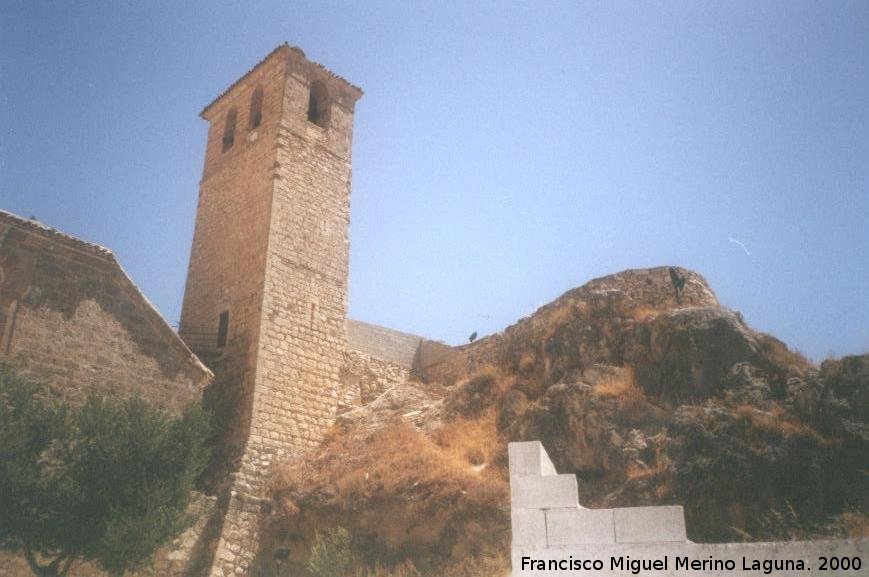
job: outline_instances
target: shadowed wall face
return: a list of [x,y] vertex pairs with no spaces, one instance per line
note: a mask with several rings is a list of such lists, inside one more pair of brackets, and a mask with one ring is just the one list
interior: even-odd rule
[[90,394],[119,397],[136,395],[176,413],[187,403],[199,400],[211,374],[190,352],[124,273],[111,251],[4,212],[0,212],[0,359],[25,376],[48,384],[54,393],[70,404],[82,405]]
[[268,239],[277,134],[282,111],[285,70],[283,60],[275,52],[202,112],[210,123],[194,233],[179,332],[192,349],[215,371],[215,383],[206,394],[206,405],[214,411],[221,426],[215,475],[223,475],[240,456],[249,433]]

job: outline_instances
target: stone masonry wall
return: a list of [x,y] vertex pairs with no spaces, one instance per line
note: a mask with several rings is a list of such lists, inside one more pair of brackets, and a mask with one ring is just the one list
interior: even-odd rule
[[0,362],[7,363],[20,374],[45,383],[62,399],[74,405],[82,405],[90,394],[121,397],[136,395],[177,413],[187,403],[198,401],[212,374],[196,358],[137,289],[108,250],[68,236],[31,221],[0,211],[0,340]]
[[406,382],[410,374],[410,367],[392,362],[389,362],[355,350],[348,349],[345,354],[345,362],[341,374],[341,389],[338,401],[338,414],[368,404],[389,388]]
[[[205,403],[223,425],[211,474],[218,478],[238,468],[250,433],[262,315],[262,308],[278,127],[283,109],[285,62],[279,49],[270,54],[220,98],[203,110],[202,116],[210,122],[195,228],[181,318],[181,332],[216,371],[215,384],[206,392]],[[256,532],[258,504],[242,503],[232,499],[220,533],[227,538]],[[218,319],[225,310],[229,316],[226,346],[217,348]],[[261,118],[258,127],[251,119],[251,102],[256,89],[262,90]],[[230,548],[221,549],[222,563],[234,563],[242,544],[234,541]],[[228,115],[235,113],[235,130],[232,146],[224,145]],[[247,493],[241,479],[232,483],[232,493]],[[243,509],[253,509],[252,521],[244,518]]]
[[[281,114],[275,125],[274,158],[270,171],[271,185],[268,219],[255,224],[268,233],[262,275],[260,324],[257,340],[248,434],[238,471],[234,474],[229,504],[211,572],[212,577],[248,575],[259,548],[258,535],[265,507],[270,471],[274,461],[291,459],[318,444],[334,420],[346,344],[345,326],[349,240],[350,148],[352,132],[353,104],[362,92],[305,58],[300,50],[282,46],[270,57],[283,68]],[[310,88],[317,81],[327,87],[329,107],[323,127],[307,121]],[[245,77],[217,101],[216,108],[245,88]],[[244,196],[243,186],[233,192]]]
[[[819,556],[862,557],[865,563],[869,554],[869,540],[854,540],[768,543],[698,544],[687,541],[682,506],[587,509],[578,504],[576,476],[569,474],[558,474],[540,442],[509,443],[509,472],[511,488],[512,557],[513,577],[558,575],[575,576],[594,574],[621,576],[637,575],[626,565],[613,568],[610,558],[655,559],[669,558],[667,569],[641,571],[643,575],[659,577],[685,575],[728,577],[742,574],[742,557],[752,560],[804,560],[808,566],[817,569]],[[545,561],[598,560],[603,563],[603,571],[571,569],[554,571],[523,568],[523,557]],[[703,561],[707,559],[732,560],[737,570],[676,570],[675,556]],[[824,575],[858,575],[861,571],[829,570]],[[775,571],[775,575],[796,577],[808,571]]]
[[420,345],[424,338],[419,336],[356,320],[347,319],[346,324],[348,344],[348,348],[382,361],[406,367],[412,367]]
[[[195,227],[182,310],[180,333],[215,372],[215,382],[205,394],[205,403],[215,414],[222,427],[213,474],[218,477],[237,465],[249,432],[259,335],[273,183],[277,129],[283,106],[284,61],[279,54],[272,53],[224,97],[204,110],[202,116],[210,122]],[[251,128],[250,103],[256,88],[262,89],[261,124]],[[225,148],[223,142],[228,114],[232,109],[237,113],[233,146]],[[226,346],[219,350],[216,342],[220,314],[225,311],[229,314]]]
[[390,387],[402,384],[409,378],[419,348],[424,339],[418,336],[364,322],[347,319],[346,323],[347,337],[347,348],[344,358],[344,365],[340,374],[341,386],[338,397],[338,414],[369,403]]

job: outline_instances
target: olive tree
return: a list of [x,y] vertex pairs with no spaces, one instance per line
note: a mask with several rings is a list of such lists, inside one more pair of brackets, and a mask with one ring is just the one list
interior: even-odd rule
[[194,482],[208,460],[209,420],[201,408],[192,405],[177,418],[139,399],[114,400],[91,397],[83,408],[73,412],[51,399],[45,388],[15,377],[7,368],[0,368],[0,547],[21,552],[37,577],[63,577],[77,561],[87,560],[116,576],[143,565],[161,545],[179,534],[189,523],[186,512]]

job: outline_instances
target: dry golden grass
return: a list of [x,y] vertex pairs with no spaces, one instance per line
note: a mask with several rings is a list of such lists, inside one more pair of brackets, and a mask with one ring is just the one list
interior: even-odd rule
[[[506,494],[506,484],[500,479],[492,479],[492,487],[479,488],[490,483],[473,470],[474,461],[486,460],[494,452],[497,441],[481,432],[495,426],[474,421],[458,420],[439,433],[436,441],[425,436],[406,423],[398,422],[376,433],[370,440],[363,442],[352,437],[335,436],[312,466],[303,472],[299,467],[278,467],[275,484],[279,491],[290,487],[293,493],[303,495],[314,493],[322,487],[328,489],[328,505],[350,508],[374,499],[392,495],[400,495],[421,485],[427,487],[432,498],[451,498],[465,490],[471,499],[485,499]],[[291,505],[286,512],[290,514],[294,511]]]
[[841,515],[841,522],[845,531],[845,537],[853,539],[869,539],[869,514],[865,514],[850,512]]
[[826,442],[823,437],[807,424],[793,421],[786,418],[781,410],[768,412],[760,410],[750,405],[741,405],[735,409],[736,416],[747,425],[749,433],[759,433],[765,436],[788,439],[795,438],[806,438],[822,444]]
[[617,399],[623,402],[631,402],[645,398],[642,390],[637,386],[633,368],[629,367],[625,367],[619,374],[606,377],[594,384],[592,391],[594,395],[603,398],[612,398]]
[[477,419],[460,419],[447,423],[435,433],[434,440],[442,450],[445,457],[460,465],[478,467],[489,464],[504,453],[507,444],[498,433],[496,423],[497,414],[494,408],[490,408]]
[[761,333],[757,335],[758,344],[760,344],[763,355],[772,365],[783,368],[790,374],[801,377],[805,376],[807,370],[814,366],[803,354],[798,351],[791,351],[786,344],[771,335]]
[[573,304],[567,303],[555,307],[550,311],[546,317],[546,326],[555,326],[563,324],[573,318],[576,314],[576,310]]
[[655,458],[652,466],[642,467],[635,463],[629,463],[626,476],[628,480],[637,480],[650,479],[667,476],[670,472],[670,464],[665,455],[662,447],[658,447],[655,453]]
[[[469,567],[481,559],[481,550],[509,550],[509,514],[503,505],[509,502],[509,491],[503,467],[488,467],[505,445],[496,433],[493,410],[475,418],[460,418],[448,423],[430,439],[405,422],[396,421],[369,437],[337,434],[311,459],[293,466],[280,467],[275,481],[276,497],[285,526],[304,542],[309,542],[314,530],[337,525],[344,526],[355,538],[380,552],[377,557],[388,565],[358,575],[409,577],[417,575],[451,575],[444,568],[463,565]],[[472,577],[475,573],[457,572],[454,577]]]
[[626,480],[630,483],[637,483],[646,484],[652,486],[656,498],[662,501],[671,498],[674,490],[673,483],[673,473],[672,464],[664,453],[663,447],[658,447],[655,452],[655,456],[650,466],[643,467],[636,463],[630,463],[627,468],[626,473]]
[[486,365],[469,380],[471,384],[480,380],[490,380],[492,383],[492,390],[496,396],[504,393],[511,386],[512,379],[504,374],[501,370],[492,365]]
[[356,569],[355,577],[422,577],[421,573],[417,570],[413,563],[409,560],[392,567],[385,567],[379,564],[374,567],[361,567]]
[[[510,577],[510,560],[507,554],[510,545],[506,543],[502,550],[468,559],[440,568],[437,573],[437,577]],[[390,567],[380,565],[370,568],[365,567],[357,568],[354,577],[428,577],[430,576],[418,570],[411,561],[407,561],[398,565]]]
[[649,423],[661,417],[661,410],[648,400],[644,390],[637,384],[632,367],[626,367],[618,374],[600,380],[593,385],[592,394],[600,399],[616,401],[619,407],[618,416],[618,421],[623,424],[632,423],[636,426]]
[[662,471],[657,470],[657,467],[642,467],[633,462],[628,465],[626,472],[626,478],[633,481],[654,478]]
[[554,306],[548,311],[543,321],[545,328],[541,341],[547,341],[559,330],[566,324],[576,317],[586,314],[588,307],[578,306],[586,303],[561,303],[556,306]]
[[632,310],[630,315],[633,320],[639,323],[642,323],[655,318],[659,313],[660,311],[649,307],[640,305],[636,307]]
[[491,365],[486,365],[466,381],[458,385],[448,396],[445,407],[447,418],[463,417],[468,418],[475,418],[492,409],[505,394],[514,381],[507,378],[497,369]]
[[520,358],[518,362],[518,372],[523,375],[529,374],[533,371],[536,361],[534,355],[530,353],[524,353]]

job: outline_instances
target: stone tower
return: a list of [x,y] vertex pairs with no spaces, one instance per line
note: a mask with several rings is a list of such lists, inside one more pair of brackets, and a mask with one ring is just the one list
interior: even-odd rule
[[180,334],[215,372],[215,385],[207,402],[225,425],[222,457],[233,472],[231,493],[211,576],[247,575],[255,554],[266,480],[271,464],[318,444],[335,417],[339,378],[346,342],[345,326],[349,248],[348,238],[352,135],[354,104],[363,91],[305,57],[303,51],[285,44],[276,49],[204,109],[201,115],[210,125],[180,327]]

